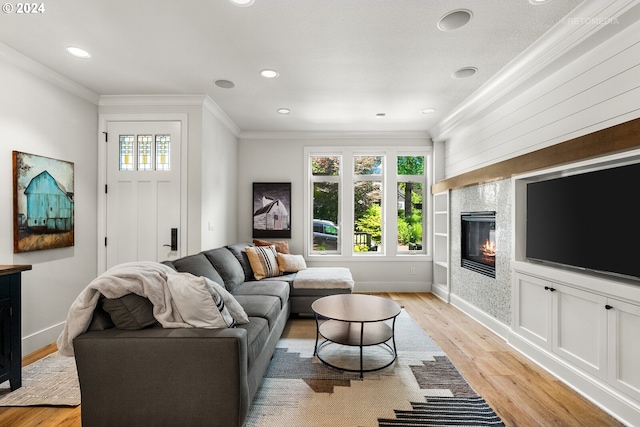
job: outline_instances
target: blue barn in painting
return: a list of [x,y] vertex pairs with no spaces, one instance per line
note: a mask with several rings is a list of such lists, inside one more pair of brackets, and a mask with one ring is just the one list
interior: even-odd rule
[[31,180],[24,192],[27,198],[27,226],[35,231],[39,231],[52,232],[56,231],[61,232],[70,231],[73,226],[73,210],[74,206],[73,197],[73,193],[69,193],[45,170]]

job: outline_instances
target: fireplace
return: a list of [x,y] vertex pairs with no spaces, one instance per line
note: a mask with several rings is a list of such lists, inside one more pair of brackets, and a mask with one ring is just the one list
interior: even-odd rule
[[461,215],[461,221],[462,225],[461,230],[461,266],[487,276],[495,278],[495,257],[496,253],[495,228],[495,211],[483,211],[481,212],[463,212]]

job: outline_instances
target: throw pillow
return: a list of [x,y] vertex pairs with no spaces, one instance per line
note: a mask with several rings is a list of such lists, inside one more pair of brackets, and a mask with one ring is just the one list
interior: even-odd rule
[[303,256],[301,255],[286,254],[278,253],[277,258],[279,268],[282,272],[291,273],[297,272],[303,270],[307,268],[305,260]]
[[231,327],[235,325],[234,319],[227,310],[221,297],[216,291],[214,296],[203,277],[196,277],[188,273],[181,274],[171,274],[167,276],[167,283],[173,301],[184,322],[199,328],[215,329]]
[[236,325],[245,324],[249,323],[249,318],[243,307],[238,302],[233,295],[226,290],[223,286],[208,278],[204,278],[207,285],[212,296],[215,291],[221,296],[226,308],[234,320]]
[[253,241],[254,245],[259,246],[267,246],[274,245],[277,252],[287,254],[291,253],[289,251],[288,241],[269,241],[257,239],[253,239]]
[[260,280],[269,277],[275,277],[280,275],[277,259],[277,253],[274,245],[268,246],[258,246],[245,248],[245,252],[246,252],[256,280]]
[[131,293],[118,298],[111,299],[105,298],[101,299],[102,308],[107,312],[118,329],[129,330],[138,330],[153,325],[157,322],[153,314],[153,305],[150,300],[144,297]]

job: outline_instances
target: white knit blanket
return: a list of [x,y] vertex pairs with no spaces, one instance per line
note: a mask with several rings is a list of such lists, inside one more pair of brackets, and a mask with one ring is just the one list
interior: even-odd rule
[[127,294],[132,293],[148,298],[154,306],[153,311],[154,316],[164,328],[189,328],[193,327],[184,321],[172,299],[168,285],[168,281],[173,279],[182,280],[178,273],[170,267],[156,262],[132,262],[118,265],[106,271],[91,282],[80,294],[72,304],[69,311],[64,329],[57,341],[58,349],[61,354],[67,356],[73,356],[73,339],[86,331],[92,319],[93,314],[101,294],[110,299],[119,298]]
[[300,289],[353,289],[354,283],[350,270],[343,267],[311,267],[297,272],[293,282],[293,287]]

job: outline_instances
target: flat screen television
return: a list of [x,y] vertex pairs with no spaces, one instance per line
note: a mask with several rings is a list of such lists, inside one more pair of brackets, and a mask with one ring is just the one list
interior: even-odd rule
[[638,163],[536,182],[528,183],[526,194],[526,259],[552,263],[579,269],[640,280],[640,222],[638,206],[640,202],[640,163]]

